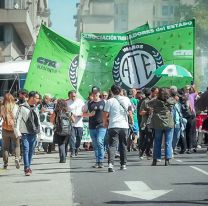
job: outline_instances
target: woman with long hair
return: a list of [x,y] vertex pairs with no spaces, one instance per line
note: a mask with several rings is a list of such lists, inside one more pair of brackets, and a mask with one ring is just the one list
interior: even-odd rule
[[66,152],[67,154],[66,148],[67,150],[66,146],[71,130],[71,122],[75,121],[74,120],[71,113],[67,111],[69,110],[68,109],[66,101],[63,99],[59,99],[57,102],[54,112],[51,117],[51,122],[55,124],[54,125],[55,131],[54,132],[55,138],[58,144],[59,151],[60,163],[65,163],[66,161]]
[[172,157],[172,143],[174,127],[174,123],[172,109],[175,103],[175,99],[171,98],[167,89],[159,89],[158,97],[155,99],[151,100],[148,104],[151,109],[152,107],[153,112],[152,119],[152,126],[155,132],[154,144],[153,151],[153,159],[152,166],[155,166],[157,163],[157,159],[161,159],[161,148],[163,136],[164,134],[165,140],[165,166],[169,165],[169,161]]
[[3,103],[0,110],[1,111],[0,116],[1,117],[3,118],[2,130],[3,148],[3,153],[4,169],[7,169],[8,164],[9,150],[11,141],[14,145],[15,149],[15,165],[18,170],[20,167],[19,159],[20,155],[20,142],[19,138],[15,136],[14,131],[14,122],[15,118],[18,108],[18,106],[16,105],[14,97],[9,93],[6,93],[4,96]]

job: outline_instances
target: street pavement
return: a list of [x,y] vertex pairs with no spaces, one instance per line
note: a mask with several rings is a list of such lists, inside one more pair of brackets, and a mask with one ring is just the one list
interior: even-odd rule
[[46,154],[39,154],[34,156],[32,168],[34,173],[29,177],[25,177],[23,171],[23,167],[18,170],[14,167],[13,158],[10,158],[10,165],[7,170],[0,169],[0,206],[94,206],[100,206],[107,205],[111,206],[122,205],[128,206],[131,205],[169,205],[174,206],[178,205],[182,206],[197,205],[208,205],[208,156],[203,148],[197,153],[193,154],[177,155],[171,162],[170,166],[164,167],[164,159],[155,167],[151,166],[151,161],[146,159],[140,160],[138,157],[138,152],[132,152],[128,153],[128,165],[127,170],[123,171],[119,170],[119,160],[116,158],[114,173],[107,173],[107,160],[105,160],[105,168],[97,169],[92,168],[94,161],[94,152],[80,152],[78,157],[69,160],[64,164],[59,163],[58,153]]
[[70,170],[74,192],[74,205],[93,206],[109,205],[110,206],[123,205],[127,206],[138,205],[169,205],[174,206],[178,205],[182,206],[199,205],[208,205],[208,156],[204,150],[200,150],[201,153],[178,155],[172,160],[170,166],[164,166],[164,159],[157,166],[153,167],[150,160],[139,160],[137,152],[128,153],[128,163],[127,170],[123,171],[119,170],[119,159],[115,163],[115,173],[107,173],[107,162],[105,168],[99,169],[95,169],[91,167],[94,163],[93,152],[81,153],[78,157],[71,160],[71,165]]
[[[69,170],[69,160],[65,163],[59,163],[58,153],[54,153],[52,154],[40,154],[34,156],[33,160],[32,171],[33,169],[32,175],[28,177],[24,176],[23,165],[18,171],[15,167],[13,158],[10,158],[10,163],[7,170],[0,169],[0,206],[72,206],[72,189]],[[0,161],[2,164],[2,157]]]

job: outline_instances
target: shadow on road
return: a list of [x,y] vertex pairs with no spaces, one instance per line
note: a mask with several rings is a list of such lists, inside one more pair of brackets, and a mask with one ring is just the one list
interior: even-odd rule
[[[165,204],[177,204],[175,203],[182,204],[187,204],[187,206],[191,204],[202,205],[206,205],[208,204],[207,199],[203,199],[205,200],[195,200],[191,201],[187,200],[188,201],[184,200],[180,200],[168,201],[115,201],[103,202],[106,204],[124,205],[131,204],[138,204],[136,205],[143,204],[149,204],[151,203],[155,205],[158,204],[158,205]],[[207,202],[204,202],[205,201]]]

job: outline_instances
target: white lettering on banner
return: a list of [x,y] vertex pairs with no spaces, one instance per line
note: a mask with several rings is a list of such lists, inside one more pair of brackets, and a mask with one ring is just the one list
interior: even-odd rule
[[115,83],[122,85],[123,87],[127,89],[132,88],[142,88],[146,86],[149,87],[153,86],[159,79],[158,77],[154,75],[154,71],[158,68],[163,65],[163,60],[161,55],[156,49],[151,46],[146,44],[141,43],[139,44],[135,44],[130,46],[128,45],[123,47],[119,52],[116,58],[115,59],[112,72]]
[[177,50],[173,52],[173,55],[176,56],[193,56],[193,50]]
[[54,134],[53,129],[54,125],[48,121],[48,113],[43,113],[41,114],[40,115],[41,125],[41,129],[40,138],[38,135],[39,140],[42,142],[53,142],[53,136]]
[[89,133],[88,122],[83,122],[83,134],[81,142],[83,143],[86,142],[92,142],[91,138]]
[[133,32],[127,35],[123,34],[104,34],[106,35],[101,34],[85,33],[82,34],[82,37],[86,39],[99,40],[115,41],[117,40],[121,41],[125,41],[129,40],[134,39],[137,37],[145,36],[146,35],[155,33],[165,31],[171,30],[175,29],[189,26],[193,26],[193,21],[183,21],[185,22],[181,22],[173,24],[160,27],[148,29],[143,31]]

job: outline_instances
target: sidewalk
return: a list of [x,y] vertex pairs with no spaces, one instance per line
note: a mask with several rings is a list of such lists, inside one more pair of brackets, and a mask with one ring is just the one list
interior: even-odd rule
[[[0,206],[48,206],[46,205],[54,206],[72,206],[72,188],[69,170],[70,165],[69,162],[69,158],[67,158],[67,163],[59,163],[58,153],[54,153],[52,154],[44,154],[34,155],[32,168],[33,172],[31,176],[28,177],[24,176],[23,168],[23,164],[19,170],[15,169],[13,158],[10,158],[10,162],[7,170],[0,169]],[[2,169],[2,162],[2,158],[0,158],[0,166]]]

